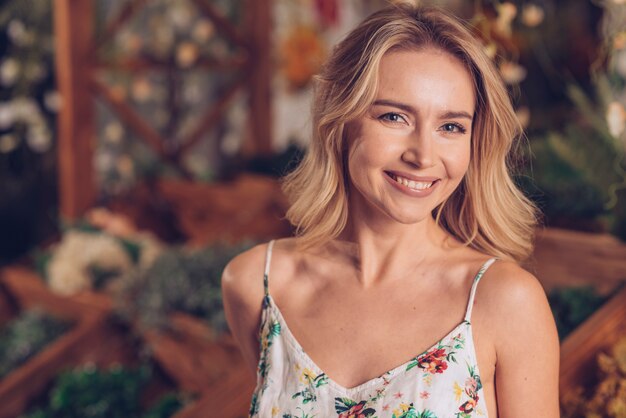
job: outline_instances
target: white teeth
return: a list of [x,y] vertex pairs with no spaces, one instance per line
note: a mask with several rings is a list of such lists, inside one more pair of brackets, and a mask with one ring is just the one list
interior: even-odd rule
[[394,175],[393,177],[397,183],[402,184],[405,186],[415,190],[424,190],[430,188],[434,182],[418,182],[404,178]]

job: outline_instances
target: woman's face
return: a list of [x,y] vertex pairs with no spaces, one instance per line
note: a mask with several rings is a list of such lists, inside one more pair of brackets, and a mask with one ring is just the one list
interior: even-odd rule
[[475,107],[475,95],[471,75],[457,58],[439,49],[426,49],[388,52],[381,60],[379,71],[379,83],[375,101],[364,116],[347,125],[348,165],[352,203],[373,216],[384,214],[400,223],[411,224],[424,219],[457,188],[469,166],[472,124]]

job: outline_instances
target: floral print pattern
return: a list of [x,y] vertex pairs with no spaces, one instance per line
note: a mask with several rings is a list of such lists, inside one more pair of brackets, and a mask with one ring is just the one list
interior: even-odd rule
[[[313,418],[335,417],[340,418],[487,418],[487,411],[483,396],[481,379],[478,370],[470,319],[472,295],[469,302],[465,320],[430,348],[401,365],[379,376],[353,388],[345,388],[335,382],[315,364],[292,335],[280,311],[267,292],[267,282],[266,278],[266,297],[264,301],[260,334],[260,357],[257,372],[257,383],[251,402],[249,417]],[[474,280],[471,296],[482,274],[495,259],[491,259],[483,266]]]

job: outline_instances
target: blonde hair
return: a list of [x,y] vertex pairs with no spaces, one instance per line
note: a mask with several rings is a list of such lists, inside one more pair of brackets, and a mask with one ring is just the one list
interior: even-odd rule
[[312,139],[308,152],[298,167],[283,179],[283,189],[291,203],[286,217],[296,228],[299,246],[312,247],[337,237],[348,224],[348,179],[345,158],[344,130],[346,123],[361,116],[376,98],[379,62],[388,51],[435,47],[452,54],[464,64],[473,79],[476,93],[476,108],[473,126],[470,164],[464,179],[453,193],[432,212],[436,222],[461,242],[484,253],[521,263],[532,252],[534,228],[537,223],[537,209],[514,184],[509,171],[514,167],[514,142],[522,132],[506,89],[496,68],[484,52],[481,44],[457,19],[438,9],[417,7],[407,4],[395,4],[387,7],[371,15],[337,45],[316,81]]

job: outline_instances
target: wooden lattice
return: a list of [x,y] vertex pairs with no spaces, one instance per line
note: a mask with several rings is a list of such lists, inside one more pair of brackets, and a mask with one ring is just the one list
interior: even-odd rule
[[58,87],[65,102],[59,116],[59,183],[61,216],[66,219],[74,219],[80,216],[94,203],[97,193],[94,178],[93,155],[95,147],[95,121],[94,98],[104,101],[132,132],[152,148],[158,157],[177,169],[183,177],[192,178],[181,162],[182,157],[209,131],[221,120],[238,91],[247,90],[249,99],[250,130],[255,135],[245,148],[252,154],[270,153],[270,98],[269,89],[270,71],[269,50],[270,0],[249,0],[243,3],[245,32],[222,16],[209,0],[190,0],[205,17],[212,21],[218,33],[243,51],[225,59],[201,58],[193,67],[209,70],[224,70],[234,73],[238,71],[243,74],[226,87],[214,104],[207,109],[197,125],[186,136],[175,140],[176,147],[168,146],[164,137],[107,85],[95,77],[99,70],[112,70],[133,73],[149,70],[169,71],[168,63],[135,57],[126,58],[115,62],[102,62],[96,53],[118,33],[121,28],[147,4],[147,0],[132,0],[125,4],[114,18],[109,21],[98,39],[94,36],[93,18],[94,0],[55,0],[54,9]]

